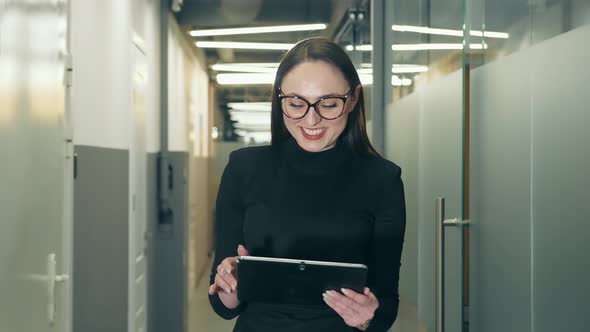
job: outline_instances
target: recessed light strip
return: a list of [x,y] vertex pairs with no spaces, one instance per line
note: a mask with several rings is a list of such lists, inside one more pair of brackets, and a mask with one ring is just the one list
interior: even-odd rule
[[[463,49],[463,44],[459,43],[424,43],[422,44],[396,44],[392,45],[392,50],[397,51],[410,51],[433,50],[459,50]],[[353,47],[352,45],[347,45],[346,48],[347,51],[352,51],[353,49],[359,51],[372,51],[372,45],[358,45]],[[480,43],[474,43],[470,45],[470,49],[487,49],[489,45]]]
[[241,125],[252,126],[270,126],[271,122],[271,118],[270,113],[263,114],[263,116],[253,116],[257,113],[247,113],[241,112],[243,113],[233,113],[229,116],[232,120],[237,122]]
[[218,48],[241,49],[264,50],[288,50],[292,48],[295,44],[273,43],[263,43],[241,42],[221,42],[203,41],[199,41],[194,44],[200,48]]
[[271,110],[271,103],[269,102],[235,102],[231,103],[226,104],[230,109],[238,111],[249,111],[270,112]]
[[[416,26],[400,25],[393,25],[392,28],[393,31],[404,32],[413,32],[427,34],[444,35],[462,37],[463,35],[463,30],[458,30],[444,29],[425,27]],[[470,35],[482,37],[493,38],[508,39],[510,34],[501,32],[487,31],[470,30]]]
[[[406,64],[408,65],[400,64],[394,64],[392,67],[392,73],[396,74],[405,73],[415,73],[426,72],[429,70],[427,66],[420,65],[416,65]],[[373,71],[369,63],[369,66],[361,66],[363,67],[359,69],[356,71],[360,74],[372,74]]]
[[392,28],[393,31],[402,32],[413,32],[427,34],[445,35],[463,37],[463,31],[459,30],[444,29],[440,29],[427,27],[414,26],[400,25],[393,25]]
[[428,68],[430,67],[422,65],[402,64],[394,64],[392,67],[392,73],[396,74],[403,73],[413,73],[426,72],[430,69]]
[[218,74],[216,78],[219,85],[245,85],[268,84],[274,84],[275,74],[259,74],[255,73],[251,74],[245,73],[238,73],[234,74]]
[[270,73],[274,74],[277,70],[277,68],[256,66],[242,65],[217,64],[211,66],[211,69],[217,71],[234,72],[257,73]]
[[218,63],[221,64],[229,66],[242,66],[259,67],[274,68],[278,68],[279,64],[280,63]]
[[[242,73],[238,74],[217,74],[217,80],[218,84],[223,85],[260,85],[264,84],[266,85],[274,83],[275,75],[271,74],[245,74]],[[268,112],[270,105],[263,107],[259,107],[239,108],[234,105],[230,105],[231,103],[227,106],[235,110],[248,111],[253,111]],[[392,75],[392,85],[396,86],[403,85],[411,85],[412,81],[406,78],[400,79],[397,75]],[[359,77],[363,85],[371,85],[373,82],[373,78],[372,74],[366,73],[360,73]]]
[[[463,44],[459,43],[427,43],[425,44],[396,44],[392,45],[392,50],[397,51],[408,51],[431,50],[463,50]],[[470,44],[470,49],[487,49],[487,44],[475,43]]]
[[252,34],[271,33],[284,32],[307,31],[325,30],[327,26],[326,24],[302,24],[300,25],[292,25],[274,26],[256,27],[236,28],[218,29],[194,30],[189,32],[190,35],[194,37],[213,36],[229,35]]

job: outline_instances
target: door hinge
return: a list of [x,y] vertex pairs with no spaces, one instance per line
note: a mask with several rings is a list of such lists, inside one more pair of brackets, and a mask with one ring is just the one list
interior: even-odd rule
[[73,158],[73,175],[74,179],[76,179],[78,174],[78,154],[76,153],[74,153]]
[[71,87],[73,83],[73,59],[71,54],[67,54],[65,57],[64,66],[64,71],[63,82],[64,86],[69,87]]

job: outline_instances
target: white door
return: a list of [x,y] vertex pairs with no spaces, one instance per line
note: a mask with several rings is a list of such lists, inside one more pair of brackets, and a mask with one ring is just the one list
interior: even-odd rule
[[130,161],[130,233],[129,244],[130,261],[129,272],[129,314],[128,319],[130,332],[143,332],[147,330],[147,260],[146,255],[147,247],[146,234],[147,220],[146,207],[147,199],[146,194],[147,188],[146,183],[147,171],[146,136],[145,120],[147,71],[147,60],[142,41],[139,37],[135,36],[131,50],[133,59],[132,76],[131,130]]
[[69,114],[66,110],[66,90],[64,79],[68,26],[68,2],[52,0],[20,1],[0,0],[0,216],[0,330],[13,332],[70,331],[71,318],[70,273],[71,269],[72,199],[72,148]]

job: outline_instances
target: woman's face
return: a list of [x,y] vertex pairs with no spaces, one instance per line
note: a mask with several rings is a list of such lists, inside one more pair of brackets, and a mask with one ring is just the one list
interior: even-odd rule
[[[284,96],[296,96],[304,99],[313,104],[322,97],[331,96],[343,96],[350,92],[351,88],[341,71],[334,65],[321,61],[310,61],[296,65],[283,79],[280,93]],[[338,138],[344,130],[347,122],[349,112],[354,109],[358,98],[360,86],[354,89],[354,93],[347,99],[344,108],[344,113],[339,117],[333,120],[327,120],[320,117],[312,107],[302,119],[292,119],[283,114],[285,126],[298,143],[300,147],[309,152],[317,152],[326,150],[334,147]]]

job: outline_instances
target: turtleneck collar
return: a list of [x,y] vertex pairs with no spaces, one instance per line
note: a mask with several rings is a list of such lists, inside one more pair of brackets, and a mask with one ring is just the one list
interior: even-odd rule
[[316,173],[333,172],[335,169],[340,167],[344,162],[352,160],[352,153],[340,136],[340,138],[336,141],[336,145],[330,149],[318,152],[310,152],[303,149],[293,137],[284,142],[283,157],[288,166],[305,172]]

